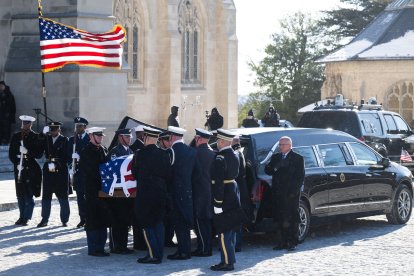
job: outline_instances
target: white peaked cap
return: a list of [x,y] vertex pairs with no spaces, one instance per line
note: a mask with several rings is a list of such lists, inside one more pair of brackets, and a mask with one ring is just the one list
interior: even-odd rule
[[27,121],[34,122],[36,119],[34,117],[26,115],[22,115],[18,117],[20,118],[19,119],[23,121]]
[[172,135],[179,136],[183,136],[186,132],[186,130],[182,128],[172,126],[168,126],[168,133],[169,131]]

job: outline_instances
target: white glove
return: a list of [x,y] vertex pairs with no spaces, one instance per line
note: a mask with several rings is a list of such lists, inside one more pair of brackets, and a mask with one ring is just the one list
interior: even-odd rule
[[69,171],[69,175],[74,175],[74,172],[72,168],[70,168]]
[[79,160],[80,158],[79,154],[75,152],[76,153],[72,153],[72,159],[74,159]]
[[223,212],[222,208],[220,208],[214,207],[214,212],[215,214],[219,214]]
[[25,146],[20,146],[19,151],[20,149],[20,153],[25,154],[29,153],[28,152],[27,148],[23,147]]
[[43,129],[43,134],[47,134],[50,130],[49,126],[45,126]]

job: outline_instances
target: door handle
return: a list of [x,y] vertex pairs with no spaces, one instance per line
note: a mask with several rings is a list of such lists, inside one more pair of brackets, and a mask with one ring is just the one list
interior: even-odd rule
[[337,174],[330,174],[329,176],[333,177],[337,177]]

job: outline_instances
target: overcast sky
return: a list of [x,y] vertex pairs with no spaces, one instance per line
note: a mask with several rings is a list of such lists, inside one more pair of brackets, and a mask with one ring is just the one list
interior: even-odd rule
[[323,10],[329,10],[338,5],[339,0],[233,0],[236,6],[238,47],[238,91],[239,95],[246,95],[254,90],[252,83],[254,78],[247,65],[247,61],[252,60],[257,62],[263,58],[263,50],[267,44],[271,42],[270,35],[278,31],[278,21],[283,18],[300,10],[305,13],[309,13],[317,15],[318,11]]

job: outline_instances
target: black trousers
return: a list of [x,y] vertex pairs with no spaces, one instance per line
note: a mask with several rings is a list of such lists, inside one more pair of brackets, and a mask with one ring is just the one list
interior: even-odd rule
[[212,220],[208,219],[197,219],[196,217],[195,221],[196,227],[195,227],[197,239],[197,251],[200,251],[204,253],[211,253],[212,251]]
[[128,239],[128,226],[114,226],[110,228],[109,227],[110,241],[110,247],[111,251],[115,251],[119,250],[121,251],[127,249]]

